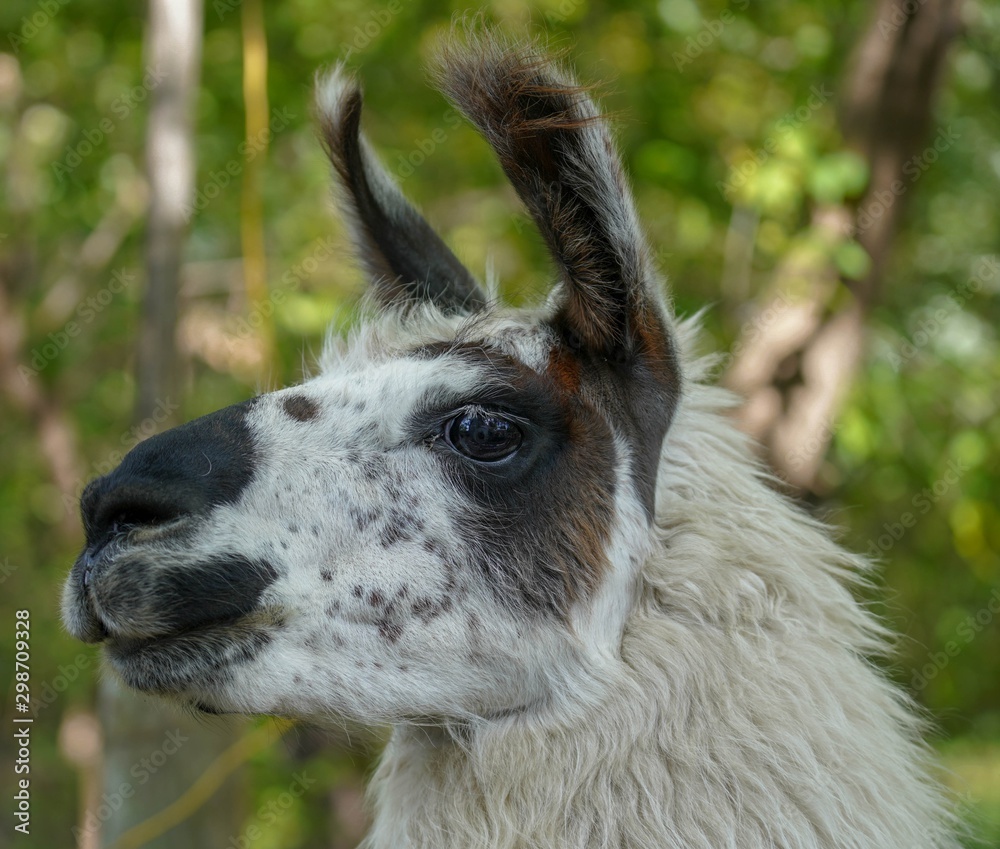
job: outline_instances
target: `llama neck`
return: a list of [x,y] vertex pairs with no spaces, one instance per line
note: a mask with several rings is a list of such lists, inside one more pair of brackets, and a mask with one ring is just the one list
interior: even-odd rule
[[468,741],[456,742],[441,732],[397,728],[372,787],[377,819],[365,845],[369,849],[587,849],[606,846],[627,849],[711,847],[844,849],[848,847],[955,847],[945,828],[942,801],[929,781],[910,717],[890,686],[853,653],[801,637],[787,642],[781,634],[704,632],[695,640],[687,627],[656,614],[626,635],[623,666],[616,686],[571,723],[519,720],[473,732]]

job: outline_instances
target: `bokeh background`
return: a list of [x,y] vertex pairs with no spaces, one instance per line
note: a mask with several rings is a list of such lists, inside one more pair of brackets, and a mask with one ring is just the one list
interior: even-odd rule
[[[66,636],[57,616],[61,583],[82,542],[76,503],[85,481],[109,469],[142,435],[300,379],[311,367],[327,327],[350,327],[363,282],[348,258],[344,228],[330,211],[328,172],[309,113],[314,69],[345,57],[366,82],[366,130],[407,192],[478,275],[492,262],[507,297],[518,304],[539,299],[551,275],[541,244],[485,145],[428,85],[421,68],[463,3],[408,0],[205,0],[201,20],[176,20],[192,0],[143,4],[89,0],[7,0],[0,9],[0,598],[3,610],[4,728],[14,716],[14,610],[31,614],[32,828],[30,837],[14,834],[10,820],[12,736],[3,733],[3,846],[352,847],[365,829],[359,793],[379,747],[380,732],[217,720],[195,722],[156,703],[123,696],[101,675],[98,654]],[[883,563],[870,603],[902,635],[891,672],[929,712],[961,811],[988,845],[1000,846],[1000,342],[1000,6],[979,0],[844,2],[497,0],[484,6],[487,18],[565,46],[614,117],[640,211],[682,314],[707,308],[705,349],[725,352],[718,378],[748,397],[738,416],[788,489],[842,529],[843,540]],[[172,219],[169,192],[184,187],[184,156],[162,152],[189,131],[192,173]],[[186,59],[195,72],[178,94],[162,81]]]

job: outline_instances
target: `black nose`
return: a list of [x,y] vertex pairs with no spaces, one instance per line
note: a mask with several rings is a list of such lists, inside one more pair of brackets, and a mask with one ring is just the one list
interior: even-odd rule
[[86,558],[97,560],[102,549],[119,533],[130,528],[164,523],[188,515],[202,514],[219,505],[235,502],[252,479],[256,465],[254,441],[247,417],[255,402],[251,400],[218,411],[145,440],[130,451],[116,470],[88,485],[81,498],[81,511],[87,538]]

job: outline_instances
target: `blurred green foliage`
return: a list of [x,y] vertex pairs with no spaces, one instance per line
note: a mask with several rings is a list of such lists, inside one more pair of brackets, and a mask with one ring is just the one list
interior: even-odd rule
[[[908,208],[860,373],[821,474],[830,491],[820,509],[843,527],[847,542],[882,559],[885,588],[872,602],[903,635],[894,672],[956,740],[945,751],[994,839],[1000,840],[1000,529],[1000,342],[1000,62],[1000,6],[969,0],[936,113],[936,128],[951,140],[913,162],[903,199]],[[4,340],[18,364],[0,401],[3,435],[0,445],[0,570],[5,608],[27,608],[33,616],[33,682],[66,683],[36,720],[36,846],[62,846],[76,818],[78,776],[57,743],[62,722],[93,704],[96,657],[64,635],[57,620],[60,584],[82,541],[73,502],[52,477],[52,454],[69,451],[79,488],[131,445],[134,344],[142,287],[145,110],[152,78],[144,65],[142,8],[131,3],[70,0],[66,4],[14,1],[0,7],[0,157],[3,161],[0,266],[13,335]],[[256,146],[245,146],[239,1],[207,0],[201,89],[197,105],[198,188],[203,202],[192,216],[181,297],[184,394],[164,401],[183,420],[301,378],[321,346],[326,326],[349,326],[361,280],[347,259],[342,225],[330,214],[328,169],[310,122],[310,87],[315,68],[344,57],[362,72],[367,96],[366,130],[407,191],[477,274],[491,263],[506,295],[515,302],[537,300],[551,275],[542,246],[487,149],[420,73],[436,39],[466,6],[450,2],[291,0],[266,6],[270,107],[278,111],[262,177],[270,287],[287,295],[272,311],[277,348],[273,361],[261,362],[250,320],[268,311],[245,301],[239,281],[240,177],[224,181],[227,163],[242,167]],[[843,275],[861,276],[868,258],[851,240],[823,249],[812,243],[807,219],[814,205],[856,199],[867,181],[866,164],[843,146],[836,124],[836,89],[870,10],[867,4],[801,0],[782,4],[680,0],[628,3],[617,0],[494,0],[487,14],[512,27],[546,31],[557,46],[569,47],[583,79],[605,81],[601,99],[614,116],[643,219],[682,314],[708,306],[706,348],[728,349],[747,317],[747,301],[790,253],[829,250]],[[368,756],[324,752],[306,757],[322,780],[259,845],[329,846],[328,795],[346,782],[355,787]],[[753,215],[753,255],[744,286],[719,287],[735,205]],[[254,762],[252,796],[263,801],[293,756],[280,745]],[[69,424],[70,446],[60,446],[19,401],[26,386],[37,392],[46,410]],[[90,664],[68,681],[70,667],[83,652]],[[12,669],[11,644],[5,637],[0,661]]]

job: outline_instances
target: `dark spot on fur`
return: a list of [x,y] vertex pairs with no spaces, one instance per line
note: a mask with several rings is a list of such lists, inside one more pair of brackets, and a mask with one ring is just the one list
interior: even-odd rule
[[328,582],[333,580],[333,573],[328,569],[321,569],[320,572],[321,579]]
[[379,633],[385,640],[391,644],[395,644],[399,639],[402,634],[402,627],[400,623],[384,619],[380,619],[377,624]]
[[366,530],[379,519],[381,514],[377,511],[371,510],[356,510],[351,513],[358,531]]
[[357,598],[362,598],[363,594],[363,587],[360,585],[354,585],[352,588],[352,595]]
[[374,483],[384,478],[389,470],[387,459],[379,455],[369,455],[361,458],[360,463],[362,475],[368,481]]
[[387,548],[397,543],[411,538],[411,536],[405,527],[390,520],[387,524],[383,525],[379,532],[379,541],[383,548]]
[[428,597],[420,597],[411,606],[412,613],[426,622],[440,613],[440,607]]
[[383,594],[379,590],[374,590],[369,594],[368,601],[369,605],[376,608],[383,608],[386,604],[386,600]]
[[314,419],[319,415],[319,407],[317,403],[303,395],[298,394],[286,397],[283,401],[283,409],[286,414],[297,421],[304,422]]

